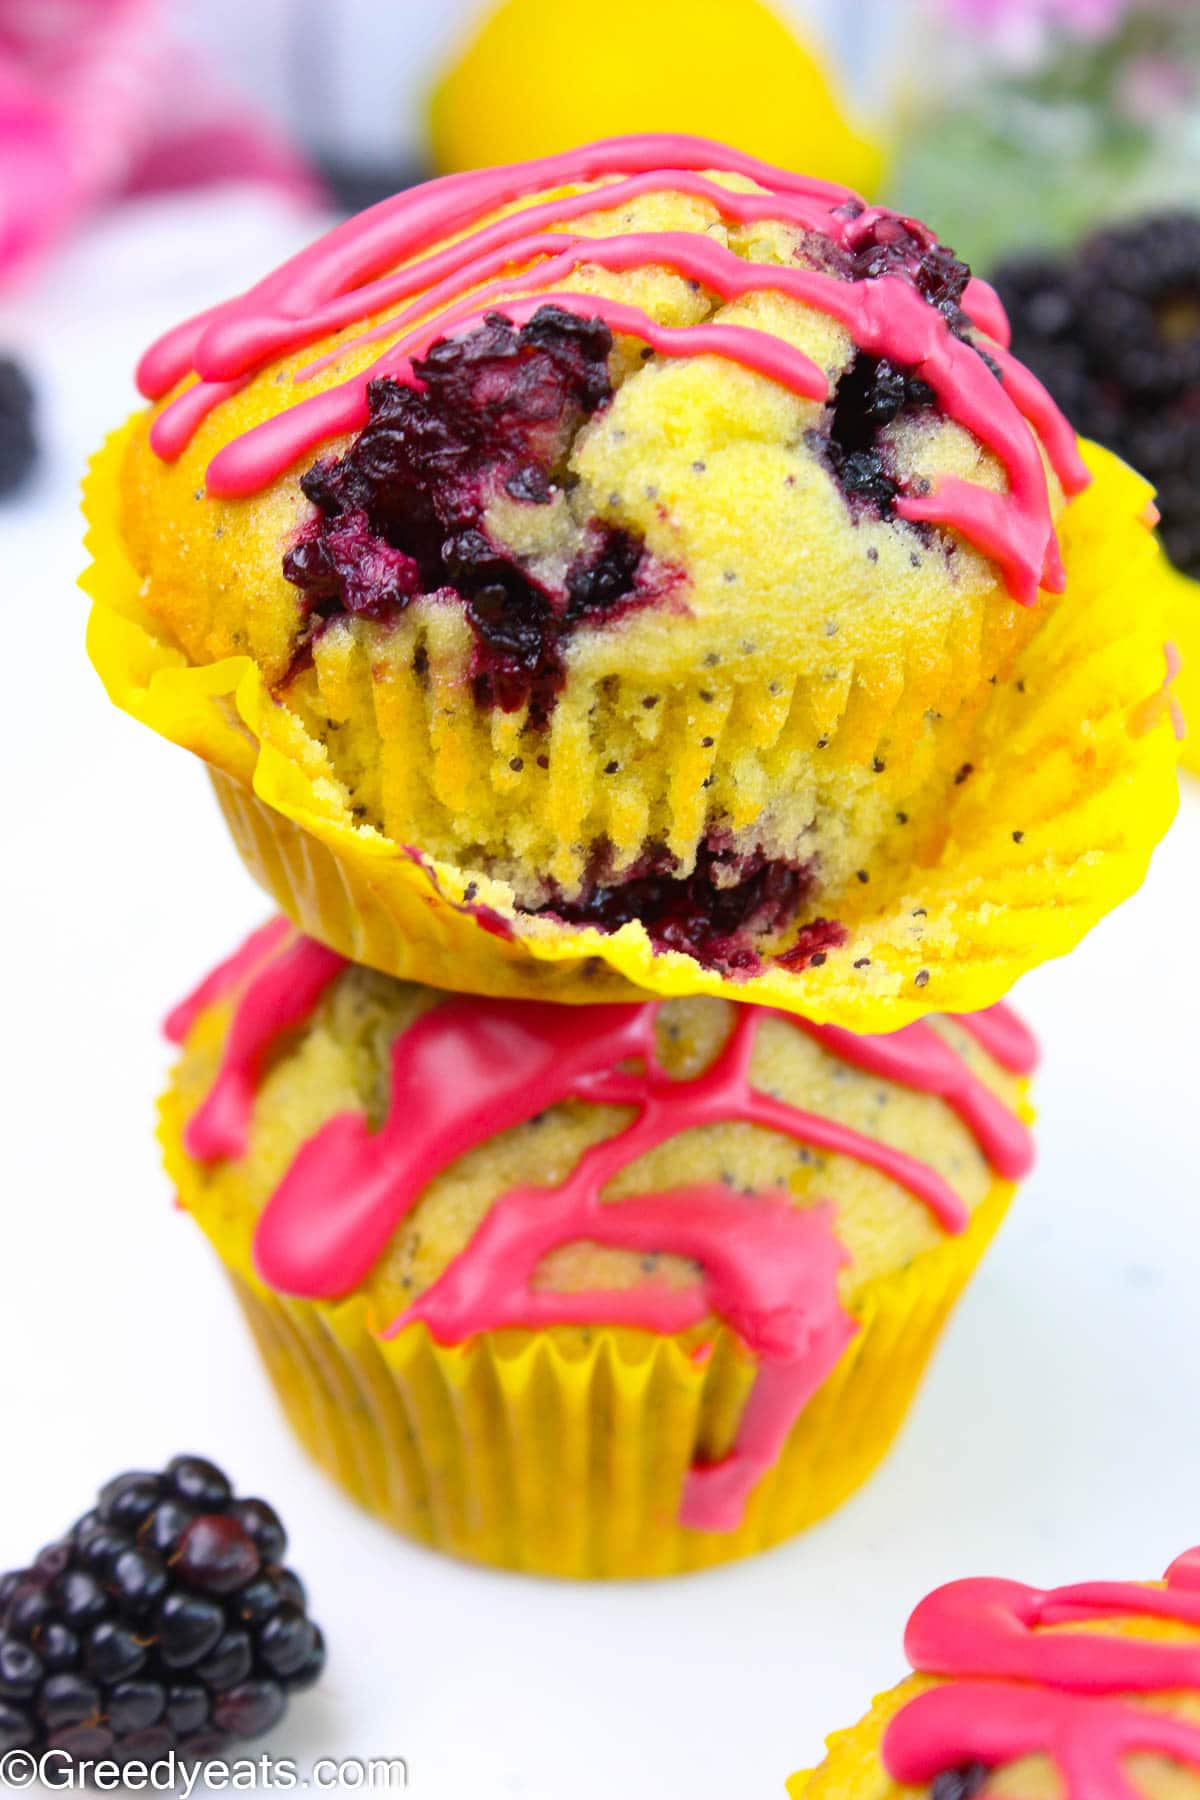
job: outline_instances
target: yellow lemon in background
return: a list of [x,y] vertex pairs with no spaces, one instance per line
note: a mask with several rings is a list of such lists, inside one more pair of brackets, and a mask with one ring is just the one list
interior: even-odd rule
[[820,58],[771,8],[755,0],[504,0],[487,16],[439,82],[431,103],[432,144],[436,165],[446,172],[537,157],[595,139],[640,131],[682,131],[719,139],[776,164],[847,184],[870,195],[878,186],[882,162],[880,147],[850,124]]

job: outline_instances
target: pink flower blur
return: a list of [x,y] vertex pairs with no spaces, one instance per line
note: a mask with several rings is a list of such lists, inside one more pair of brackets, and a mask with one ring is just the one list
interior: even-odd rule
[[161,0],[0,0],[0,285],[37,258],[97,205],[124,192],[237,178],[268,182],[303,200],[315,198],[316,186],[301,157],[243,102],[229,95],[201,62],[172,43]]
[[943,7],[961,24],[992,34],[1034,28],[1059,28],[1078,36],[1096,38],[1105,36],[1121,22],[1135,0],[943,0]]

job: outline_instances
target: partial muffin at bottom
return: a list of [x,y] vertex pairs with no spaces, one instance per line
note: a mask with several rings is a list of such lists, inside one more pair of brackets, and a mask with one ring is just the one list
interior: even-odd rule
[[1161,1582],[1100,1581],[1042,1591],[1008,1579],[955,1580],[922,1600],[908,1623],[904,1647],[915,1674],[880,1697],[862,1722],[829,1738],[827,1759],[816,1770],[799,1772],[786,1784],[791,1800],[1200,1800],[1200,1548],[1176,1558]]
[[1007,1009],[916,1024],[887,1037],[867,1037],[711,997],[579,1007],[449,996],[350,964],[279,919],[262,928],[171,1015],[167,1032],[184,1047],[161,1111],[167,1169],[224,1263],[292,1424],[316,1459],[364,1504],[405,1533],[461,1557],[577,1577],[661,1574],[736,1558],[787,1537],[840,1503],[873,1469],[898,1427],[941,1327],[1032,1159],[1025,1091],[1035,1052],[1027,1032]]

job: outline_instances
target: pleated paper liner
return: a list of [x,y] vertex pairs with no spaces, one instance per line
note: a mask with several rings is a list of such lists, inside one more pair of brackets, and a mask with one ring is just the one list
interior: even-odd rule
[[1062,535],[1069,585],[1062,600],[1041,596],[1044,619],[1013,672],[980,707],[968,754],[972,777],[953,788],[935,841],[922,845],[920,866],[822,897],[822,911],[845,926],[849,940],[818,965],[792,971],[771,962],[754,978],[732,981],[677,951],[656,952],[639,923],[609,933],[515,913],[507,886],[423,855],[355,822],[321,747],[270,693],[246,656],[193,668],[147,616],[117,528],[117,487],[124,435],[118,433],[94,464],[86,495],[93,563],[82,582],[93,598],[89,651],[113,701],[208,763],[236,841],[251,873],[302,928],[352,957],[398,975],[465,991],[586,1003],[646,990],[664,995],[708,992],[796,1011],[862,1032],[888,1030],[931,1011],[974,1011],[1001,997],[1027,968],[1070,949],[1101,916],[1135,890],[1175,810],[1177,754],[1164,685],[1170,579],[1151,533],[1139,522],[1151,490],[1107,452],[1087,447],[1094,483],[1068,510]]
[[[547,721],[530,739],[528,709],[479,706],[473,678],[476,637],[460,608],[416,605],[388,624],[385,656],[370,655],[354,632],[326,631],[314,643],[311,665],[288,690],[286,704],[325,742],[328,718],[338,722],[336,768],[349,761],[358,772],[352,800],[395,842],[418,844],[442,863],[488,868],[541,896],[535,872],[575,894],[600,843],[614,880],[640,864],[651,842],[691,870],[716,820],[736,848],[743,839],[791,851],[817,819],[836,817],[852,803],[877,820],[908,811],[917,832],[918,795],[951,785],[991,684],[1040,621],[1006,600],[990,612],[983,629],[969,606],[921,653],[894,656],[888,648],[842,655],[838,667],[798,670],[745,635],[732,647],[713,626],[700,644],[683,637],[661,610],[641,615],[648,642],[617,626],[576,639],[568,677]],[[868,844],[837,835],[822,838],[829,881],[842,889],[870,854]]]
[[[901,1272],[866,1283],[848,1306],[861,1327],[834,1371],[797,1421],[774,1468],[754,1487],[740,1528],[728,1533],[690,1531],[677,1522],[684,1477],[694,1460],[717,1460],[731,1445],[756,1366],[727,1328],[702,1334],[714,1349],[703,1365],[692,1358],[697,1334],[674,1338],[603,1326],[588,1332],[584,1350],[569,1333],[514,1331],[482,1335],[458,1347],[439,1346],[420,1322],[389,1339],[378,1334],[360,1295],[335,1305],[288,1299],[267,1289],[231,1248],[234,1235],[197,1206],[199,1221],[215,1244],[289,1422],[310,1455],[353,1498],[405,1536],[460,1559],[537,1574],[590,1579],[665,1576],[740,1559],[789,1538],[840,1505],[877,1467],[903,1420],[943,1325],[1005,1212],[1013,1188],[997,1182],[961,1238],[948,1238]],[[168,1160],[188,1206],[188,1165],[168,1148]]]
[[1186,727],[1182,747],[1182,764],[1194,774],[1200,774],[1200,583],[1172,568],[1168,629],[1181,665],[1173,689]]

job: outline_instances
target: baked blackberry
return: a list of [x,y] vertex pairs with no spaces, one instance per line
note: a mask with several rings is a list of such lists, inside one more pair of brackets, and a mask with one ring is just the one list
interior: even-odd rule
[[852,516],[859,517],[873,508],[882,519],[892,519],[900,482],[891,451],[882,433],[899,420],[936,407],[936,395],[931,387],[909,370],[861,353],[837,382],[826,434],[813,433],[813,447],[819,449],[842,489]]
[[24,481],[36,460],[37,448],[33,422],[34,396],[32,387],[22,368],[11,357],[0,357],[0,497],[7,495]]
[[346,614],[384,622],[425,592],[458,593],[476,640],[470,672],[478,702],[512,712],[528,704],[534,717],[545,723],[565,678],[563,655],[576,627],[636,603],[642,540],[630,532],[592,523],[564,570],[562,592],[553,596],[483,530],[489,497],[501,491],[510,502],[549,507],[561,484],[571,438],[582,422],[613,397],[607,362],[614,339],[605,324],[546,305],[518,330],[496,313],[475,334],[438,343],[414,365],[421,391],[387,380],[373,381],[368,392],[369,424],[341,459],[318,461],[301,479],[302,491],[318,510],[283,558],[283,576],[303,592],[311,630]]
[[[586,899],[574,903],[554,898],[543,911],[567,922],[593,924],[607,930],[618,929],[632,918],[640,918],[656,948],[683,949],[705,967],[729,974],[756,968],[759,960],[753,945],[753,933],[775,930],[794,917],[812,873],[803,863],[767,859],[758,853],[738,857],[727,844],[705,842],[698,851],[696,868],[690,877],[676,880],[664,858],[646,857],[644,868],[616,884],[605,883],[602,856],[590,876]],[[808,956],[842,942],[843,932],[829,921],[816,920],[805,929],[801,951]]]
[[1154,482],[1158,492],[1164,545],[1173,563],[1187,575],[1200,579],[1200,215],[1170,212],[1093,235],[1072,257],[1037,256],[1005,262],[992,276],[1012,322],[1014,353],[1036,372],[1079,430],[1122,455]]
[[930,1790],[931,1800],[971,1800],[982,1788],[988,1776],[988,1769],[984,1764],[976,1762],[948,1771],[937,1777]]
[[193,1761],[219,1754],[236,1741],[265,1733],[283,1717],[291,1694],[317,1681],[325,1662],[322,1632],[307,1616],[305,1591],[297,1575],[282,1565],[288,1540],[277,1514],[262,1499],[238,1499],[224,1473],[199,1456],[174,1458],[161,1473],[129,1472],[103,1487],[96,1503],[64,1536],[42,1550],[31,1566],[0,1578],[0,1753],[15,1748],[60,1751],[71,1757],[153,1761],[172,1751]]

